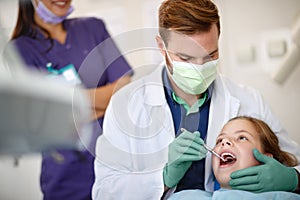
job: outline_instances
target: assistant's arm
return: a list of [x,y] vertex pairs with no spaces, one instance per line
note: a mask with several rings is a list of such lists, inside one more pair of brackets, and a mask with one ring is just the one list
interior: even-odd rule
[[127,75],[120,78],[114,82],[100,87],[91,89],[87,89],[88,96],[90,97],[93,112],[92,113],[92,119],[94,120],[104,116],[105,111],[107,107],[112,95],[116,92],[122,87],[129,83],[131,79],[131,76]]

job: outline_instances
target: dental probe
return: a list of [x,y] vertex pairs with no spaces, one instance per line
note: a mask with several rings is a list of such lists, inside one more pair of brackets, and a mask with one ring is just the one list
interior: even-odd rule
[[203,142],[203,146],[210,152],[219,158],[223,161],[225,162],[225,159],[218,154],[214,151],[213,150],[213,149],[204,143]]
[[[211,153],[219,158],[223,161],[225,162],[225,159],[218,154],[214,151],[213,150],[212,148],[207,145],[208,144],[203,143],[203,145],[205,148],[206,149]],[[184,131],[188,131],[186,129],[182,128],[181,129],[182,133]]]

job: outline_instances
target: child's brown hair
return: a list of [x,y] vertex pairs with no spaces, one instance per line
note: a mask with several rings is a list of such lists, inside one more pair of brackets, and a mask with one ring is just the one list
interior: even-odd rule
[[274,159],[287,166],[292,167],[298,165],[298,163],[297,158],[293,155],[280,149],[278,139],[276,135],[267,124],[263,121],[259,119],[247,116],[239,116],[228,120],[231,121],[238,119],[243,119],[249,121],[253,126],[258,133],[262,144],[262,146],[264,153],[268,153],[272,154]]

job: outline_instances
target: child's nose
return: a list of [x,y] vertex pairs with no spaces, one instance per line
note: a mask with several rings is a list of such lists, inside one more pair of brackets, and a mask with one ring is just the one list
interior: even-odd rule
[[222,146],[228,145],[229,146],[233,145],[232,144],[230,140],[228,139],[223,139],[222,142]]

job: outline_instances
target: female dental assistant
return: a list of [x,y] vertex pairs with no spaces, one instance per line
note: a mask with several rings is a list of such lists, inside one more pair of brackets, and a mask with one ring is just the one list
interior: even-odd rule
[[118,80],[118,88],[130,81],[130,75],[122,76],[131,69],[127,62],[121,54],[115,44],[111,39],[102,20],[94,18],[79,18],[65,19],[73,10],[71,4],[71,0],[39,0],[25,1],[19,0],[19,11],[17,23],[12,36],[12,42],[24,60],[28,67],[43,71],[47,71],[47,65],[49,71],[57,71],[62,70],[67,66],[71,66],[77,72],[81,82],[86,88],[91,97],[93,113],[93,135],[92,143],[88,145],[89,149],[85,151],[58,150],[53,153],[43,153],[41,176],[41,188],[44,195],[44,199],[73,199],[91,199],[91,188],[94,181],[94,173],[93,169],[94,155],[93,157],[95,142],[97,137],[102,131],[102,123],[105,110],[112,94],[116,88]]

